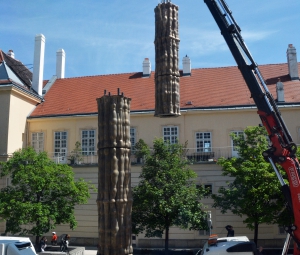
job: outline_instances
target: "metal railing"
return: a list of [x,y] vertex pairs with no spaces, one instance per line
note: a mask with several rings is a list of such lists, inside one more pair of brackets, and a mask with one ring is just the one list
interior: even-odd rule
[[218,161],[217,160],[222,157],[229,158],[237,155],[236,151],[234,154],[233,149],[233,147],[229,146],[227,147],[217,147],[205,148],[200,150],[196,148],[187,148],[186,152],[186,156],[188,160],[192,163],[212,162]]
[[[221,157],[229,158],[238,155],[233,151],[233,147],[228,146],[226,147],[214,147],[201,149],[193,148],[187,148],[185,154],[186,158],[192,163],[202,163],[215,162]],[[48,153],[49,156],[54,162],[59,163],[74,165],[85,165],[98,164],[98,160],[97,151],[89,152],[89,154],[83,153],[77,153],[76,155],[69,153]],[[131,158],[131,164],[143,164],[143,159],[135,157],[135,151],[132,150],[130,160]]]
[[75,165],[82,165],[97,164],[98,162],[98,158],[97,151],[93,151],[95,152],[84,153],[84,152],[74,154],[72,153],[48,153],[48,156],[56,163],[66,164]]
[[[186,148],[185,155],[186,159],[187,159],[192,163],[216,162],[220,157],[229,158],[235,156],[237,156],[237,152],[233,151],[233,147],[232,146],[229,146],[225,147],[214,147],[201,149],[197,148]],[[144,159],[140,158],[136,158],[134,154],[136,153],[132,152],[132,157],[131,162],[134,164],[142,164]]]

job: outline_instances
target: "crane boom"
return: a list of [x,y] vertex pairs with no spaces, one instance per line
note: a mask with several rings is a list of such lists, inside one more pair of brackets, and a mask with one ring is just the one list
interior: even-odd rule
[[[299,162],[296,156],[297,147],[293,140],[283,119],[276,103],[265,82],[257,64],[256,64],[241,35],[241,30],[234,18],[228,6],[224,0],[204,0],[217,24],[232,54],[243,77],[250,91],[252,97],[257,107],[257,112],[262,122],[268,133],[271,143],[269,149],[263,153],[266,160],[270,162],[281,184],[283,193],[287,201],[288,206],[294,217],[294,224],[285,228],[288,235],[286,242],[288,244],[291,238],[294,240],[294,255],[300,255],[300,182],[299,178],[300,174],[300,169]],[[277,164],[281,165],[288,177],[289,185],[285,183],[276,165]],[[283,252],[284,255],[289,245],[285,245]]]

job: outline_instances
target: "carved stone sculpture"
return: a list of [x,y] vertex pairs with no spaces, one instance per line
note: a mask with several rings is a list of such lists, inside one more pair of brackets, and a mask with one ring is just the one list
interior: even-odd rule
[[176,117],[180,115],[180,104],[179,81],[180,73],[179,75],[178,58],[179,43],[178,22],[178,6],[174,5],[170,1],[166,2],[164,1],[155,8],[155,42],[154,40],[155,48],[155,116],[160,117]]
[[98,196],[97,200],[98,212],[99,241],[98,246],[98,255],[122,255],[133,254],[131,237],[132,233],[131,218],[132,201],[131,186],[131,170],[130,155],[131,151],[130,134],[130,105],[131,99],[127,98],[122,95],[116,95],[112,96],[109,94],[97,99],[98,107],[98,177]]

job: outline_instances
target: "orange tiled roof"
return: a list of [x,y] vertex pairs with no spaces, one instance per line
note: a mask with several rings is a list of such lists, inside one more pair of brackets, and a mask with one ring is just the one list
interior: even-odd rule
[[[45,96],[45,101],[35,108],[30,117],[36,117],[58,115],[87,114],[97,112],[97,105],[96,98],[101,98],[104,94],[104,90],[116,96],[118,87],[124,96],[132,98],[131,107],[131,111],[154,110],[155,105],[154,92],[155,94],[154,72],[152,72],[150,78],[143,78],[141,73],[130,73],[69,78],[61,79],[57,79]],[[192,76],[185,76],[180,78],[180,108],[194,108],[243,106],[254,105],[253,101],[250,97],[250,93],[236,65],[229,67],[192,69]],[[287,64],[271,64],[269,65],[263,65],[259,67],[268,85],[270,91],[276,100],[276,83],[279,77],[284,84],[285,103],[300,103],[300,81],[291,81],[288,74],[288,68]],[[192,101],[192,106],[186,103]],[[299,65],[299,74],[300,72],[300,63]]]

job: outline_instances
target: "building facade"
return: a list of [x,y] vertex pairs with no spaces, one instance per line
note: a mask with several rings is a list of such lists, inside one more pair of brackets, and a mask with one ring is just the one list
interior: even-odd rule
[[[130,133],[132,145],[140,139],[151,145],[154,138],[159,137],[173,141],[178,140],[182,144],[188,141],[188,149],[187,156],[194,163],[190,166],[198,175],[197,184],[212,188],[212,193],[216,193],[220,187],[225,185],[229,178],[223,176],[220,166],[216,165],[216,160],[220,157],[228,157],[237,156],[230,136],[232,132],[239,134],[248,126],[260,125],[260,121],[250,95],[237,67],[223,67],[225,68],[192,69],[190,75],[181,75],[181,115],[176,118],[154,118],[154,72],[148,77],[143,77],[143,72],[97,76],[57,79],[44,97],[44,101],[35,108],[27,119],[26,145],[34,146],[37,151],[47,151],[50,157],[57,162],[70,164],[69,156],[71,155],[77,141],[81,143],[83,156],[72,165],[77,177],[81,177],[97,186],[97,143],[98,139],[97,120],[97,108],[96,99],[102,96],[104,90],[117,93],[119,87],[127,97],[132,98],[130,119],[131,125]],[[300,101],[299,80],[290,80],[287,64],[261,65],[261,70],[274,97],[283,96],[283,100],[277,104],[295,142],[300,144],[300,120],[296,117],[300,112]],[[77,229],[71,232],[72,237],[79,243],[89,243],[94,244],[97,237],[97,194],[93,193],[87,205],[81,205],[76,208],[76,217],[79,223]],[[213,232],[222,235],[226,233],[224,227],[228,224],[234,225],[236,234],[253,237],[253,233],[245,227],[241,218],[228,213],[224,215],[218,210],[211,208],[213,201],[209,198],[205,198],[202,202],[207,206],[207,210],[212,212]],[[180,247],[197,247],[206,239],[208,234],[204,231],[185,231],[173,227],[170,236],[170,245]],[[259,231],[259,238],[265,246],[272,242],[280,245],[285,236],[276,225],[261,225]],[[148,239],[139,234],[136,241],[137,247],[163,247],[163,239]],[[132,186],[137,185],[142,165],[142,161],[131,156]],[[58,226],[56,230],[58,233],[67,232],[66,227]],[[275,90],[279,85],[283,85],[284,94]],[[278,83],[278,76],[282,82]]]
[[[76,178],[82,178],[98,187],[98,159],[97,155],[98,131],[97,101],[106,91],[115,94],[120,90],[131,99],[130,130],[132,147],[141,138],[150,146],[157,136],[173,142],[177,141],[182,144],[188,142],[187,157],[193,162],[190,166],[197,174],[196,184],[211,188],[211,193],[216,193],[221,186],[226,186],[230,178],[222,176],[222,169],[215,162],[221,157],[234,157],[238,156],[230,136],[231,133],[242,134],[246,127],[259,125],[260,121],[256,107],[241,74],[236,66],[213,68],[191,68],[191,59],[187,56],[183,58],[183,70],[179,70],[175,80],[180,80],[180,96],[178,100],[180,110],[174,118],[157,118],[155,100],[155,72],[151,71],[150,59],[145,59],[143,71],[139,72],[82,77],[64,78],[64,50],[58,50],[57,74],[47,81],[42,78],[43,53],[45,38],[38,34],[36,41],[34,75],[20,62],[16,62],[12,50],[8,53],[0,52],[0,111],[2,119],[0,126],[0,154],[2,160],[6,160],[17,149],[32,146],[37,151],[45,151],[56,163],[69,164],[73,167]],[[300,144],[300,89],[299,72],[300,68],[293,45],[289,45],[287,52],[287,63],[261,65],[260,69],[270,91],[276,99],[283,118],[296,144]],[[87,204],[77,206],[75,211],[78,226],[74,231],[70,231],[67,226],[62,225],[53,230],[60,234],[69,232],[73,244],[96,245],[98,237],[98,228],[97,193],[93,192]],[[229,213],[223,214],[212,207],[213,201],[208,197],[201,201],[212,214],[213,233],[221,236],[226,234],[225,226],[229,224],[234,226],[236,235],[246,235],[251,239],[254,233],[246,228],[242,218]],[[191,231],[172,228],[170,234],[170,247],[200,247],[210,234],[205,231]],[[275,225],[261,225],[259,231],[259,241],[263,246],[274,245],[282,246],[286,235]],[[133,187],[138,184],[143,162],[132,155],[131,160],[131,182]],[[156,238],[149,239],[140,234],[136,239],[136,246],[141,247],[163,247],[164,240]],[[76,142],[80,142],[82,151],[81,155],[73,160],[71,158]],[[3,177],[0,182],[1,187],[7,186],[7,180]],[[4,232],[6,224],[0,223],[0,231]],[[23,69],[17,70],[15,66]]]

